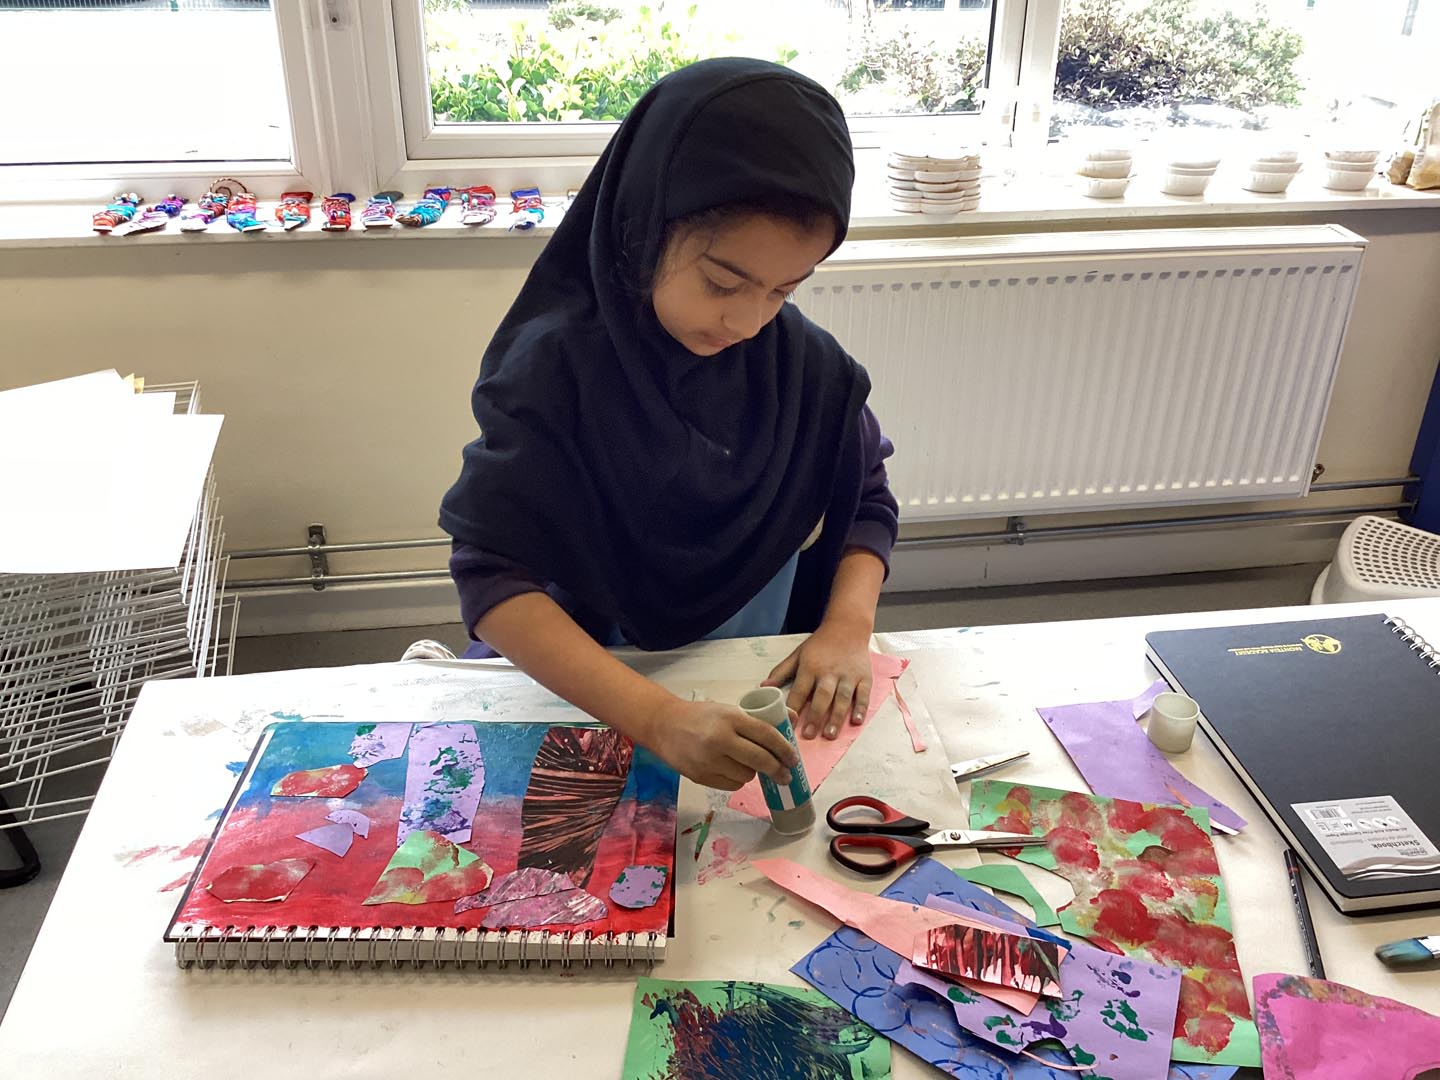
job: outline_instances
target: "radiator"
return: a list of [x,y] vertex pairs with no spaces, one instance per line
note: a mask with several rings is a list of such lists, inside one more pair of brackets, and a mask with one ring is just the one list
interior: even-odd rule
[[1304,496],[1308,488],[1366,241],[1337,225],[1071,233],[847,243],[796,292],[795,301],[869,370],[873,383],[871,403],[897,450],[889,464],[891,485],[906,520],[953,519]]

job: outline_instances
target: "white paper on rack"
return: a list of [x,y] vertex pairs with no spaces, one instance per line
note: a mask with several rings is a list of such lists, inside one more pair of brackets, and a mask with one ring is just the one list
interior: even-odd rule
[[113,370],[2,393],[0,401],[0,573],[62,573],[171,567],[177,564],[203,488],[223,418],[215,415],[173,415],[173,396],[137,396]]

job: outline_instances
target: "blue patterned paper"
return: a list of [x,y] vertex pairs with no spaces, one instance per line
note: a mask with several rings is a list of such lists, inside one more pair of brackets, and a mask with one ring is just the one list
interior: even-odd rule
[[[897,986],[893,981],[901,957],[850,927],[843,927],[792,967],[792,971],[863,1021],[929,1063],[960,1080],[1072,1080],[1095,1075],[1053,1068],[1031,1058],[1001,1050],[961,1029],[954,1011],[921,987]],[[1031,922],[986,891],[960,877],[935,859],[919,859],[880,895],[887,898],[918,904],[935,895],[978,910],[1032,926]],[[1168,1080],[1231,1080],[1237,1070],[1232,1066],[1171,1064]],[[1060,1051],[1042,1050],[1036,1053],[1062,1065],[1070,1062]]]

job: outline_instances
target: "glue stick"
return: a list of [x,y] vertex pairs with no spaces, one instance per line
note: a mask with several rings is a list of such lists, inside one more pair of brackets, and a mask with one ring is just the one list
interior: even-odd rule
[[[806,832],[814,825],[815,817],[812,795],[802,760],[791,767],[791,782],[783,787],[763,773],[757,774],[775,831],[789,836]],[[742,711],[775,727],[799,753],[786,705],[784,692],[779,687],[764,687],[747,692],[738,703]]]

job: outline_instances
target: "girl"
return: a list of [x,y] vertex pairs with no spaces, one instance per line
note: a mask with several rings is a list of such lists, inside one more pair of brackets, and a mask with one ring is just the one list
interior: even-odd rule
[[471,403],[482,434],[465,448],[461,476],[443,499],[439,523],[455,539],[451,564],[468,632],[573,704],[646,746],[693,781],[733,791],[760,770],[785,783],[795,752],[778,731],[726,704],[684,701],[620,663],[602,646],[628,644],[659,651],[705,638],[803,632],[811,635],[770,674],[767,685],[792,684],[789,705],[806,711],[802,737],[835,736],[841,723],[864,721],[870,689],[868,641],[898,522],[883,463],[892,449],[866,405],[869,377],[829,336],[784,300],[846,236],[854,168],[845,116],[824,88],[787,69],[751,59],[700,62],[660,80],[623,122],[541,255],[485,354]]

